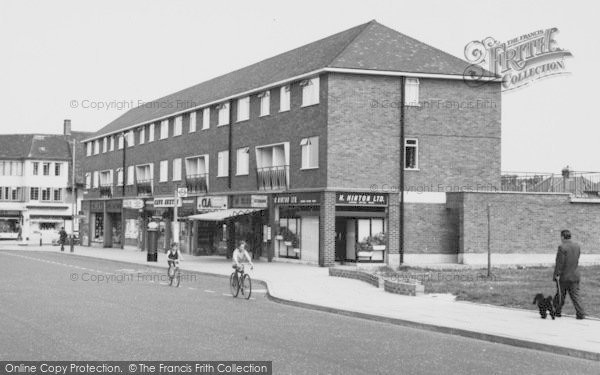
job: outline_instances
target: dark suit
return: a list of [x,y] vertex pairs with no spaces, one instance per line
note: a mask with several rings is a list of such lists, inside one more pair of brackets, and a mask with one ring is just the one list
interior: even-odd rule
[[[554,271],[554,280],[558,278],[561,292],[559,303],[556,309],[556,313],[560,314],[565,301],[567,291],[576,310],[577,317],[584,317],[584,311],[579,298],[579,292],[580,274],[578,268],[578,263],[580,255],[580,248],[578,244],[569,240],[562,240],[562,244],[558,247],[558,251],[556,257],[556,263]],[[559,297],[557,292],[555,300]]]

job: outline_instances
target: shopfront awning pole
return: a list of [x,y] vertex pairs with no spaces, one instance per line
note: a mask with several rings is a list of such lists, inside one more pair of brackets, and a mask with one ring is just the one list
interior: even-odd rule
[[405,234],[404,225],[404,197],[405,183],[404,179],[405,155],[405,107],[404,109],[405,101],[405,77],[402,75],[400,82],[400,133],[400,182],[399,186],[400,194],[400,208],[399,206],[400,216],[399,225],[400,225],[399,260],[400,258],[399,264],[402,265],[404,261],[404,232]]
[[177,184],[175,188],[174,195],[174,227],[173,242],[175,242],[179,244],[179,231],[178,210],[178,191],[179,185]]

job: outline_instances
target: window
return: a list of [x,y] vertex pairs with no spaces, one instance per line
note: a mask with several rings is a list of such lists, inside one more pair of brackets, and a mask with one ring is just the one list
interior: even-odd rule
[[145,126],[143,126],[139,128],[139,143],[140,145],[145,143]]
[[20,199],[20,193],[21,189],[16,187],[12,187],[14,188],[11,188],[11,200],[16,201]]
[[414,169],[414,170],[418,169],[418,139],[405,139],[405,169]]
[[39,162],[33,162],[33,175],[38,175],[39,173]]
[[118,141],[118,149],[123,149],[124,141],[124,137],[121,135],[117,135]]
[[92,154],[92,144],[91,142],[87,142],[86,145],[86,154],[87,156],[91,156]]
[[93,174],[93,183],[92,187],[94,188],[98,188],[99,186],[99,173],[98,171],[94,171]]
[[37,187],[31,187],[30,190],[30,200],[37,201],[39,200],[39,188]]
[[201,176],[207,174],[208,168],[208,155],[203,155],[205,156],[201,156],[186,158],[186,177],[191,178]]
[[58,188],[59,189],[54,189],[53,193],[54,193],[53,201],[62,201],[62,189]]
[[181,180],[182,170],[182,158],[178,158],[173,160],[173,165],[172,180],[175,181],[179,181]]
[[160,172],[159,181],[162,182],[167,182],[168,180],[168,160],[164,160],[160,162]]
[[110,136],[109,139],[109,149],[110,151],[114,151],[115,147],[115,145],[114,136]]
[[302,106],[308,106],[320,103],[319,102],[319,76],[311,79],[302,81],[300,85],[302,88]]
[[91,187],[91,173],[87,172],[86,174],[85,172],[85,187],[86,189],[90,189]]
[[134,166],[128,166],[126,175],[127,185],[133,185],[134,183]]
[[51,189],[49,188],[45,188],[43,189],[42,190],[42,201],[50,201],[51,197]]
[[167,120],[163,120],[162,122],[161,120],[160,131],[160,140],[168,138],[169,128],[169,121]]
[[203,109],[203,116],[202,125],[202,129],[205,130],[210,128],[210,108],[208,107]]
[[266,91],[258,95],[258,96],[260,100],[260,116],[265,116],[270,114],[270,91]]
[[249,119],[249,113],[250,99],[248,96],[243,98],[238,99],[237,104],[237,122],[243,121]]
[[221,104],[217,106],[218,112],[218,126],[226,125],[229,124],[229,102]]
[[236,175],[248,175],[249,173],[249,150],[248,146],[243,148],[238,148],[237,152]]
[[123,184],[123,169],[121,168],[119,168],[115,171],[117,171],[117,184],[118,186],[122,186]]
[[100,186],[112,186],[113,182],[113,179],[112,170],[106,170],[108,171],[104,171],[100,172]]
[[135,131],[131,130],[126,133],[127,146],[129,147],[133,147],[135,145],[134,132]]
[[148,127],[149,131],[148,142],[153,142],[154,140],[154,134],[155,126],[153,122],[151,125],[150,123]]
[[147,165],[136,166],[136,181],[139,182],[151,182],[153,178],[153,164],[145,164]]
[[218,153],[218,172],[217,177],[225,177],[229,175],[229,156],[228,151],[222,151]]
[[102,152],[105,153],[107,152],[108,148],[108,139],[106,136],[104,139],[103,137],[102,144]]
[[319,138],[317,137],[303,138],[300,144],[302,149],[302,164],[301,169],[305,169],[318,168],[319,147],[318,146]]
[[100,150],[100,142],[99,140],[95,140],[94,143],[94,155],[95,155],[99,154]]
[[196,112],[194,111],[189,114],[189,132],[191,133],[196,131]]
[[50,172],[50,163],[43,163],[43,175],[45,176],[49,176]]
[[290,110],[290,87],[291,86],[287,85],[286,86],[282,86],[280,89],[280,112],[282,112]]
[[406,78],[405,85],[405,102],[404,100],[406,106],[419,106],[419,82],[418,78]]
[[173,136],[178,136],[182,134],[182,116],[177,116],[176,118],[175,116]]
[[61,163],[55,163],[55,176],[60,176],[61,174]]
[[18,176],[22,176],[23,174],[23,163],[21,162],[13,162],[12,165],[12,174]]

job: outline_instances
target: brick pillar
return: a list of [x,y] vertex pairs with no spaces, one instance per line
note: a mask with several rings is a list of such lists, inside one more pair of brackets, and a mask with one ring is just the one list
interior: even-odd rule
[[321,195],[321,202],[319,226],[319,265],[323,267],[328,267],[335,264],[335,192],[323,192]]
[[268,252],[267,257],[269,262],[272,262],[275,252],[275,242],[274,238],[277,233],[279,233],[278,223],[279,221],[279,211],[278,213],[279,208],[274,205],[273,201],[273,197],[272,194],[269,198],[269,212],[268,216],[269,220],[268,224],[271,228],[271,238],[267,239],[269,240],[267,244],[268,248]]
[[103,247],[106,248],[110,248],[113,246],[112,227],[112,216],[108,213],[107,213],[105,208],[103,215],[104,215],[103,220],[104,231],[103,232]]
[[387,257],[386,261],[389,266],[394,267],[398,267],[400,258],[399,254],[400,246],[400,193],[390,193],[388,197],[387,220],[387,231],[386,242]]

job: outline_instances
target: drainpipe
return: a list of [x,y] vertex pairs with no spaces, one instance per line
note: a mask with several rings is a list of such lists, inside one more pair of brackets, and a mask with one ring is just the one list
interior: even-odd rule
[[405,100],[405,78],[403,75],[400,79],[400,130],[400,181],[399,185],[400,195],[400,244],[399,248],[400,262],[401,266],[404,262],[404,190],[405,180],[404,182],[405,150],[405,108],[404,104]]
[[233,123],[233,100],[229,100],[229,118],[228,141],[228,187],[231,191],[232,185],[233,166],[232,149],[232,143],[233,137],[232,133]]
[[[123,175],[122,188],[122,202],[125,198],[126,172],[126,150],[128,146],[127,137],[125,131],[123,134],[123,167],[122,165],[123,170],[122,175]],[[124,249],[125,237],[125,228],[126,224],[125,219],[125,210],[122,204],[121,205],[121,249]],[[132,129],[131,131],[133,135],[134,134]]]

